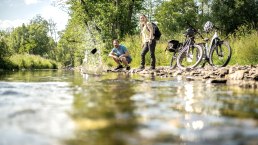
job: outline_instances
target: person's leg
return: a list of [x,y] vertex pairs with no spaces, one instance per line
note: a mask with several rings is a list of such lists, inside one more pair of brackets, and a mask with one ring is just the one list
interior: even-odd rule
[[122,63],[126,66],[128,66],[128,62],[126,58],[127,57],[122,57],[121,59]]
[[121,64],[120,60],[113,57],[112,56],[113,60],[117,63],[118,66],[113,70],[117,70],[123,68],[123,66]]
[[119,65],[121,65],[119,60],[118,60],[114,58],[112,59]]
[[156,40],[152,40],[152,41],[149,45],[150,52],[151,62],[151,69],[155,69],[156,60],[155,55],[155,54]]
[[146,54],[149,50],[148,43],[146,42],[143,47],[141,54],[141,64],[140,68],[144,68],[145,66],[145,56]]
[[129,63],[133,60],[129,57],[122,57],[121,60],[126,67],[126,70],[130,70],[130,68]]

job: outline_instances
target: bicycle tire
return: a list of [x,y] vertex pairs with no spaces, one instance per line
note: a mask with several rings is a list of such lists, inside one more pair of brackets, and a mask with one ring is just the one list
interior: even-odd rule
[[[201,46],[196,44],[194,44],[193,47],[189,48],[185,47],[182,51],[179,52],[177,59],[177,66],[181,69],[185,69],[189,68],[191,69],[196,67],[201,61],[203,57],[203,50]],[[187,51],[190,49],[192,49],[192,55],[187,54]],[[190,62],[189,60],[190,58]]]
[[176,61],[177,57],[177,52],[173,52],[173,54],[171,58],[170,65],[170,69],[175,69],[177,65],[177,59]]
[[209,56],[209,61],[212,66],[219,67],[225,67],[229,62],[231,58],[232,52],[232,50],[228,42],[226,41],[219,41],[218,44],[214,45],[211,49]]

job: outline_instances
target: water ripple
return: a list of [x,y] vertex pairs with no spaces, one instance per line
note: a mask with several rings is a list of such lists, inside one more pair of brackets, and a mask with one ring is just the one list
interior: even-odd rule
[[0,121],[0,145],[24,145],[28,144],[39,145],[52,145],[53,143],[57,145],[60,144],[60,139],[73,136],[74,125],[72,120],[67,112],[71,111],[73,100],[72,91],[70,88],[68,83],[60,82],[40,82],[42,83],[34,82],[28,82],[30,83],[22,82],[0,82]]

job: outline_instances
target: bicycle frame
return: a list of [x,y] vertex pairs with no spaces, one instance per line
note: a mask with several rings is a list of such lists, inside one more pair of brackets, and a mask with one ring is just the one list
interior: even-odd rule
[[189,37],[187,36],[185,41],[184,42],[182,46],[182,51],[186,49],[188,49],[187,51],[187,55],[189,53],[190,49],[190,47],[194,44],[195,40],[194,42],[194,37]]
[[[220,39],[218,35],[218,31],[217,33],[216,29],[210,41],[206,38],[203,38],[201,34],[199,33],[202,38],[203,39],[205,43],[201,43],[201,44],[203,48],[204,54],[203,58],[205,61],[202,66],[203,68],[206,62],[207,62],[212,66],[214,66],[223,67],[227,65],[231,57],[231,48],[228,43],[229,42]],[[215,62],[214,59],[214,57],[215,58]],[[214,63],[214,62],[216,63],[215,65]],[[215,54],[217,55],[214,55]]]
[[220,40],[218,36],[218,34],[216,30],[213,35],[211,40],[210,41],[209,43],[207,39],[207,41],[205,41],[204,49],[205,47],[205,57],[208,58],[208,54],[209,54],[212,47],[218,43],[218,40]]
[[187,36],[182,46],[182,48],[177,58],[177,64],[180,69],[184,69],[188,68],[191,69],[197,66],[200,62],[203,55],[203,52],[202,47],[197,44],[195,44],[195,40],[194,36]]

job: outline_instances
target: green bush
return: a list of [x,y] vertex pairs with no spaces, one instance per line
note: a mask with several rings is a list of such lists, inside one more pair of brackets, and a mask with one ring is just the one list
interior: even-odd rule
[[253,64],[258,64],[258,44],[257,39],[258,41],[258,36],[256,31],[251,31],[253,32],[243,35],[245,36],[231,37],[230,42],[233,52],[232,54],[232,58],[230,64],[248,65]]
[[39,56],[26,54],[15,54],[10,57],[5,59],[5,68],[3,69],[57,69],[58,67],[58,66],[57,62],[43,58]]

